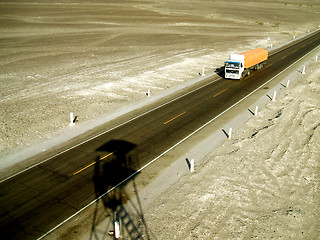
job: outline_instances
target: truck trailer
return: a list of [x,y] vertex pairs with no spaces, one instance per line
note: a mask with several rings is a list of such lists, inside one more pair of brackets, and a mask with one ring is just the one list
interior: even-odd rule
[[268,51],[260,48],[257,49],[254,49],[243,53],[237,54],[230,54],[229,58],[230,59],[225,62],[225,78],[230,79],[240,79],[246,76],[250,76],[251,70],[259,70],[265,65],[268,58]]

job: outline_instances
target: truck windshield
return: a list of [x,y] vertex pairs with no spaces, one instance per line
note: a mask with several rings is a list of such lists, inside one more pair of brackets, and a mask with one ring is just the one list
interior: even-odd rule
[[226,73],[239,74],[239,71],[237,70],[231,70],[227,69],[226,72]]
[[238,62],[226,62],[225,65],[225,67],[236,68],[240,68],[240,63]]

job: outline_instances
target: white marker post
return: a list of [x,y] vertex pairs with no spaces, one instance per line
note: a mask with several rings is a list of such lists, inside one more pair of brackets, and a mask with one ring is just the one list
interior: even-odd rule
[[273,96],[272,101],[276,101],[276,92],[275,90]]
[[254,116],[257,116],[258,112],[258,106],[256,106],[255,109]]
[[191,159],[190,164],[190,172],[193,172],[194,170],[194,159]]
[[73,112],[70,112],[70,121],[69,126],[74,126],[75,125],[74,121]]
[[306,74],[306,66],[304,66],[302,72],[302,74]]
[[286,88],[288,88],[290,83],[290,80],[287,80]]
[[202,76],[205,76],[205,68],[203,66],[202,72]]
[[150,97],[150,89],[148,89],[147,96]]
[[315,59],[316,62],[318,62],[318,56],[316,56]]
[[232,128],[229,128],[228,139],[231,139],[232,132]]
[[115,221],[114,224],[115,231],[114,235],[115,233],[114,237],[117,239],[121,238],[120,237],[120,225],[119,221]]

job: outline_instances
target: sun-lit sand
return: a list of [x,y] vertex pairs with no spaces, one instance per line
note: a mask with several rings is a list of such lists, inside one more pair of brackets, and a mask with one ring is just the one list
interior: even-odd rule
[[[319,27],[320,2],[316,0],[285,1],[208,1],[148,0],[119,1],[77,0],[53,2],[49,1],[14,1],[0,1],[0,94],[0,149],[3,162],[8,154],[22,150],[26,146],[33,145],[68,130],[69,112],[74,112],[78,117],[77,127],[88,120],[97,119],[114,110],[145,97],[148,88],[155,94],[169,88],[196,79],[204,66],[207,72],[212,72],[223,64],[231,52],[242,52],[256,47],[267,48],[278,46]],[[154,203],[155,207],[146,211],[144,217],[153,239],[247,239],[251,238],[268,239],[319,239],[319,117],[319,65],[313,65],[313,74],[304,78],[281,100],[261,110],[259,117],[250,120],[234,134],[234,138],[205,159],[208,164],[195,172],[191,179],[183,179],[166,192]],[[196,187],[198,191],[189,192]]]
[[157,237],[151,239],[319,239],[320,235],[319,228],[320,202],[319,185],[320,159],[320,121],[318,117],[320,113],[320,100],[319,96],[320,88],[320,62],[311,66],[311,75],[300,78],[296,86],[285,91],[284,96],[266,106],[257,117],[252,118],[234,134],[232,141],[227,141],[208,156],[195,173],[185,175],[173,186],[156,200],[144,215],[147,231]]
[[207,73],[221,66],[231,52],[239,52],[257,47],[268,48],[291,40],[294,34],[298,36],[318,27],[320,6],[319,1],[261,1],[257,2],[237,1],[173,1],[93,1],[72,0],[55,3],[48,1],[35,2],[14,0],[0,2],[0,42],[1,66],[0,70],[1,92],[1,119],[0,138],[2,155],[15,149],[42,142],[57,131],[68,127],[69,112],[73,112],[78,116],[79,124],[92,119],[98,118],[107,113],[138,99],[144,98],[148,87],[155,94],[178,84],[195,79],[204,66]]

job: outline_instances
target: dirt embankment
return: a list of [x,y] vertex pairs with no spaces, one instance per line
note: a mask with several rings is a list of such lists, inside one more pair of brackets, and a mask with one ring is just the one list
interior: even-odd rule
[[320,3],[316,0],[310,1],[182,1],[138,1],[86,1],[76,0],[53,3],[49,1],[30,1],[16,0],[0,2],[0,52],[1,60],[0,75],[1,87],[0,149],[2,159],[11,152],[21,151],[24,147],[40,143],[51,137],[57,132],[61,135],[63,131],[68,131],[69,113],[74,112],[79,121],[76,127],[81,128],[81,123],[99,117],[138,99],[144,98],[148,87],[153,94],[183,82],[193,80],[203,68],[210,72],[221,66],[230,52],[238,52],[257,47],[267,47],[285,42],[318,26]]

